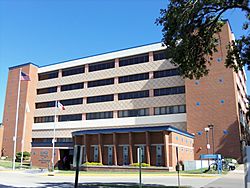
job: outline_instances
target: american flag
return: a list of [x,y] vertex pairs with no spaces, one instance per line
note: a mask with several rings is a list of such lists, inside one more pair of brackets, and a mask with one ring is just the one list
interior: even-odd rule
[[29,75],[25,74],[27,73],[21,72],[21,81],[30,81],[30,79]]

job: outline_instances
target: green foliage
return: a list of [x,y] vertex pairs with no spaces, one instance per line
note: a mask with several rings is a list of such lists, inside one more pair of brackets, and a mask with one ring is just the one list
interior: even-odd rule
[[91,166],[102,166],[103,164],[99,162],[86,162],[82,165]]
[[[222,18],[224,12],[233,9],[240,9],[246,13],[246,21],[244,24],[242,29],[247,30],[250,23],[250,9],[248,6],[249,0],[240,1],[232,0],[199,0],[170,0],[170,2],[167,9],[161,9],[161,16],[156,20],[156,24],[163,26],[162,32],[163,36],[162,42],[167,47],[166,52],[168,58],[171,58],[171,63],[180,67],[180,71],[183,76],[191,79],[195,78],[198,79],[208,74],[209,72],[208,65],[210,65],[212,60],[212,56],[215,51],[216,53],[220,43],[220,37],[219,33],[225,22]],[[231,41],[228,45],[228,49],[227,58],[225,64],[226,67],[234,68],[235,71],[242,69],[244,65],[248,64],[248,69],[250,69],[250,32],[247,36],[242,36],[239,40]]]
[[[30,153],[26,151],[23,152],[23,158],[24,160],[28,160],[30,156]],[[22,154],[21,152],[17,152],[16,154],[16,158],[17,160],[21,160],[21,156]]]
[[[145,163],[141,163],[141,166],[144,167],[150,167],[150,164]],[[130,166],[132,166],[139,167],[139,163],[134,163],[130,164]]]

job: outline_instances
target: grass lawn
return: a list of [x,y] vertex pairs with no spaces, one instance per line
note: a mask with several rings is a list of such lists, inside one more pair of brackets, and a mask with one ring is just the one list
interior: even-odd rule
[[[0,166],[6,168],[12,168],[12,161],[6,160],[0,160]],[[15,166],[16,168],[20,168],[21,164],[20,162],[15,162]],[[23,163],[23,168],[29,168],[28,164],[27,163]]]

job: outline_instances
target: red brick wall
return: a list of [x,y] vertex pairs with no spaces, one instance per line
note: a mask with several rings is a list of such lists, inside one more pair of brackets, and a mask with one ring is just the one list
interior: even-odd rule
[[[30,112],[26,114],[26,128],[24,150],[30,152],[31,150],[32,127],[35,108],[36,89],[37,83],[37,67],[31,64],[22,67],[22,71],[26,73],[30,76],[31,81],[21,81],[20,88],[20,99],[18,123],[16,152],[21,152],[21,143],[23,132],[24,120],[25,108],[27,102],[29,104]],[[5,150],[5,154],[11,158],[12,158],[13,154],[13,138],[15,130],[15,123],[17,97],[19,70],[21,69],[19,68],[9,70],[5,102],[3,120],[3,124],[5,128],[3,138],[3,147]]]
[[[194,148],[195,146],[195,159],[198,159],[201,154],[207,153],[206,146],[206,139],[204,129],[210,123],[214,124],[214,129],[215,153],[220,153],[226,157],[232,157],[238,159],[241,157],[240,146],[240,139],[239,124],[237,112],[237,105],[235,77],[235,74],[232,69],[228,69],[224,67],[224,63],[227,51],[226,46],[230,38],[231,33],[229,24],[224,25],[220,34],[221,39],[220,46],[217,53],[214,54],[212,64],[209,68],[210,70],[209,76],[200,79],[197,85],[195,80],[186,80],[186,96],[187,118],[187,131],[196,134]],[[212,151],[211,132],[210,134],[210,146],[211,144],[210,154]],[[223,130],[228,130],[229,134],[224,136]],[[202,131],[204,133],[200,136],[196,135],[198,131]],[[217,62],[217,58],[222,58],[222,62]],[[200,101],[200,106],[195,105]],[[219,79],[223,79],[222,83]],[[224,99],[224,103],[220,102]]]

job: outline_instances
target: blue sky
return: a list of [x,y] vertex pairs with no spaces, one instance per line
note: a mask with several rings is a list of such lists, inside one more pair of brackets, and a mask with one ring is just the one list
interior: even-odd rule
[[[32,62],[40,66],[46,65],[67,60],[106,52],[160,41],[162,36],[160,27],[154,24],[155,20],[159,15],[159,10],[166,7],[168,1],[160,0],[88,0],[0,0],[0,83],[0,123],[2,119],[8,72],[8,67],[29,62]],[[242,34],[241,25],[244,15],[239,11],[231,11],[224,16],[230,20],[230,22],[237,39]],[[247,72],[248,76],[248,94],[250,90],[249,72]]]

